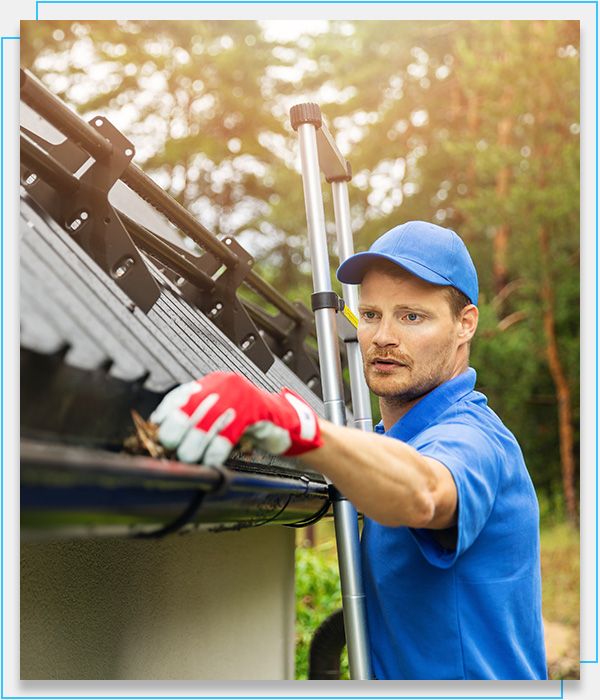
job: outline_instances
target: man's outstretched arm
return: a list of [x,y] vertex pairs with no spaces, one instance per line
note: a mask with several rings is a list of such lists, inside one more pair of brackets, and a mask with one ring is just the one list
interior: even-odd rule
[[278,394],[269,393],[258,388],[240,375],[216,372],[178,387],[167,395],[152,414],[151,421],[159,424],[158,437],[164,446],[175,451],[181,461],[211,465],[223,464],[236,444],[243,438],[271,454],[300,457],[305,463],[323,474],[365,515],[385,525],[443,529],[455,524],[457,493],[450,471],[438,461],[421,455],[407,444],[395,439],[336,425],[320,418],[303,399],[287,389]]
[[424,456],[405,443],[396,439],[337,425],[319,418],[322,446],[299,456],[301,461],[330,479],[342,493],[364,514],[382,524],[392,526],[403,525],[422,528],[443,529],[455,524],[456,520],[457,498],[456,486],[449,470],[438,461]]

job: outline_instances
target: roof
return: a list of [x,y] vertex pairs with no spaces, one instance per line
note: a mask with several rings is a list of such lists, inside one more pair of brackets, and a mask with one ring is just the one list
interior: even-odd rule
[[[207,316],[205,300],[210,296],[211,282],[189,295],[190,281],[181,276],[180,256],[172,239],[163,259],[159,259],[165,225],[161,226],[146,215],[140,228],[152,243],[149,248],[121,238],[118,244],[132,246],[128,264],[145,267],[146,285],[154,300],[143,307],[119,277],[120,268],[108,268],[103,257],[111,255],[112,231],[120,233],[129,215],[140,223],[141,197],[119,184],[118,211],[96,193],[86,205],[93,220],[96,208],[114,213],[119,221],[107,229],[107,240],[99,241],[92,227],[86,240],[80,230],[70,227],[64,213],[70,201],[79,202],[84,186],[72,188],[74,173],[53,180],[65,151],[25,128],[27,150],[22,165],[21,217],[21,377],[22,509],[26,530],[73,528],[86,535],[101,531],[152,532],[178,523],[219,529],[271,522],[301,523],[322,515],[328,504],[327,486],[319,474],[298,469],[298,463],[257,453],[249,457],[234,453],[225,472],[124,454],[123,441],[133,430],[131,408],[146,417],[170,388],[215,370],[236,371],[270,392],[288,386],[299,394],[319,413],[323,413],[322,401],[273,350],[277,343],[264,343],[268,335],[237,309],[247,328],[254,328],[257,344],[263,343],[261,367],[244,350],[238,336],[230,337]],[[64,181],[75,191],[72,200],[58,184]],[[82,146],[69,143],[71,155]],[[189,255],[183,263],[197,264]]]

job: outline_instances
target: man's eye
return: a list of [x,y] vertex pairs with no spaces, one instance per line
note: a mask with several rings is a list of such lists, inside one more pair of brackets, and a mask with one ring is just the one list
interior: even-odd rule
[[410,322],[415,322],[419,320],[420,320],[420,315],[416,313],[409,313],[404,317]]
[[373,311],[366,311],[362,312],[362,317],[366,320],[374,320],[376,317],[376,313]]

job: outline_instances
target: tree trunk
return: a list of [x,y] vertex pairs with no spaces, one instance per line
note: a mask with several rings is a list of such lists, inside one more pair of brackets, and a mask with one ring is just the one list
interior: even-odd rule
[[[480,125],[479,106],[479,100],[477,95],[472,92],[467,96],[467,107],[466,118],[469,137],[473,135],[477,134]],[[469,161],[467,175],[467,183],[470,191],[472,192],[476,185],[477,177],[475,156],[473,155]]]
[[[497,295],[505,288],[509,281],[508,262],[508,250],[510,233],[509,224],[504,221],[497,226],[493,242],[493,270],[494,288]],[[503,90],[501,98],[502,112],[507,115],[498,122],[497,131],[497,141],[501,152],[508,154],[512,139],[513,117],[514,108],[512,104],[514,96],[512,85],[506,85]],[[510,176],[510,170],[508,162],[498,170],[496,178],[496,192],[500,211],[509,194]],[[505,45],[510,46],[510,38],[513,31],[511,20],[502,22],[502,34],[505,39]],[[498,56],[499,63],[510,63],[510,56],[507,51]]]
[[553,282],[550,267],[550,254],[549,237],[547,229],[543,226],[539,230],[539,241],[541,254],[542,276],[542,286],[541,293],[543,305],[543,324],[546,342],[546,350],[550,371],[555,387],[558,411],[560,458],[563,488],[568,518],[574,525],[578,526],[578,504],[575,489],[575,475],[576,467],[573,448],[574,444],[571,402],[571,391],[560,357],[555,328]]
[[[508,265],[507,260],[509,237],[509,225],[504,221],[496,229],[493,241],[493,272],[495,293],[498,294],[505,288],[509,281]],[[508,165],[504,165],[499,171],[496,178],[496,192],[500,205],[507,199],[509,186],[510,174]],[[506,117],[499,122],[497,132],[499,145],[504,151],[508,150],[513,123],[512,117]],[[503,103],[508,107],[511,101],[511,91],[507,89],[503,97]]]

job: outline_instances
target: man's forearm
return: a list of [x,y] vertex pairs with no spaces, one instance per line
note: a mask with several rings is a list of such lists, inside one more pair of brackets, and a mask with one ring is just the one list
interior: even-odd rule
[[455,500],[444,491],[454,486],[445,480],[452,477],[440,471],[446,468],[437,465],[403,442],[382,436],[332,424],[328,421],[320,420],[321,432],[324,444],[320,448],[304,454],[300,459],[329,478],[344,495],[352,501],[359,511],[382,524],[394,526],[405,525],[416,527],[447,527],[451,522],[455,508]]

